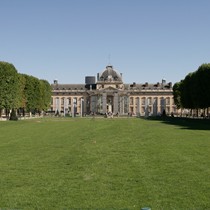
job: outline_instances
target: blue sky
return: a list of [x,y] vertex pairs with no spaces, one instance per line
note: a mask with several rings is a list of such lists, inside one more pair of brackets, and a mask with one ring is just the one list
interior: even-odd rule
[[155,83],[160,81],[164,78],[166,81],[174,83],[184,78],[188,73],[196,70],[203,63],[210,63],[210,0],[204,0],[85,0],[0,0],[0,61],[6,61],[14,64],[18,72],[32,75],[41,79],[45,79],[52,83],[54,79],[58,79],[59,83],[84,83],[86,76],[95,76],[104,70],[106,65],[110,64],[122,74],[124,83],[145,83],[143,82]]

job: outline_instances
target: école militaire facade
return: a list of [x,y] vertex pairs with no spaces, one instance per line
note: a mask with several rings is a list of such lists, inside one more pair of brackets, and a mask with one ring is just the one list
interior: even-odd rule
[[177,109],[174,103],[173,96],[172,83],[168,83],[164,80],[155,84],[151,84],[147,83],[141,84],[136,83],[128,84],[123,83],[122,75],[110,65],[108,65],[103,72],[97,74],[97,79],[93,76],[85,76],[85,84],[60,84],[56,79],[52,85],[52,94],[51,111],[60,114],[81,115],[92,114],[90,113],[99,114],[112,113],[115,115],[126,115],[149,116],[153,115],[154,116],[158,115],[164,112],[167,114],[176,113]]

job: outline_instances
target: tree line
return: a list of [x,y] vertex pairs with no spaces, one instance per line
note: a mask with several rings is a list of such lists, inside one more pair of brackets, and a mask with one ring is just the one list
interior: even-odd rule
[[175,83],[173,87],[174,101],[178,109],[179,108],[185,108],[193,110],[197,110],[197,116],[198,114],[198,110],[201,109],[203,110],[203,115],[206,115],[210,106],[210,63],[206,64],[203,64],[195,71],[188,74],[184,79],[179,82]]
[[[41,113],[41,111],[46,111],[50,107],[51,97],[51,87],[49,83],[45,80],[39,79],[35,77],[28,75],[19,73],[16,69],[13,64],[6,62],[0,61],[0,118],[2,115],[2,111],[4,110],[7,117],[11,114],[14,118],[16,113],[22,114],[24,117],[26,112],[35,113]],[[11,111],[12,109],[12,114]]]

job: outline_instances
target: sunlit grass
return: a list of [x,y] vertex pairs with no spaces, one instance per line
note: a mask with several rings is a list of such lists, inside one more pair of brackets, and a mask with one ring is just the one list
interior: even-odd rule
[[210,130],[194,129],[187,129],[182,125],[165,124],[160,121],[152,121],[134,118],[116,119],[105,119],[55,118],[49,119],[43,119],[12,122],[0,122],[0,208],[15,209],[70,209],[74,208],[105,209],[139,209],[148,205],[152,210],[159,209],[210,209]]

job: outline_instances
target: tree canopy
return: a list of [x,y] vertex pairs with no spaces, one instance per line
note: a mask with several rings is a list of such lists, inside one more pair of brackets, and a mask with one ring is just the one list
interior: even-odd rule
[[30,112],[37,112],[46,111],[50,107],[51,95],[51,87],[49,83],[45,80],[41,80],[35,77],[29,75],[23,74],[18,73],[14,65],[6,62],[0,62],[0,114],[3,109],[9,111],[13,109],[19,109]]
[[174,101],[178,108],[202,109],[204,109],[210,107],[210,63],[207,64],[203,64],[195,71],[187,75],[184,80],[182,80],[179,82],[175,83],[173,87]]
[[18,97],[17,99],[19,84],[18,73],[14,66],[12,64],[4,62],[0,62],[0,108],[2,109],[6,109],[8,110],[14,108],[18,108]]

